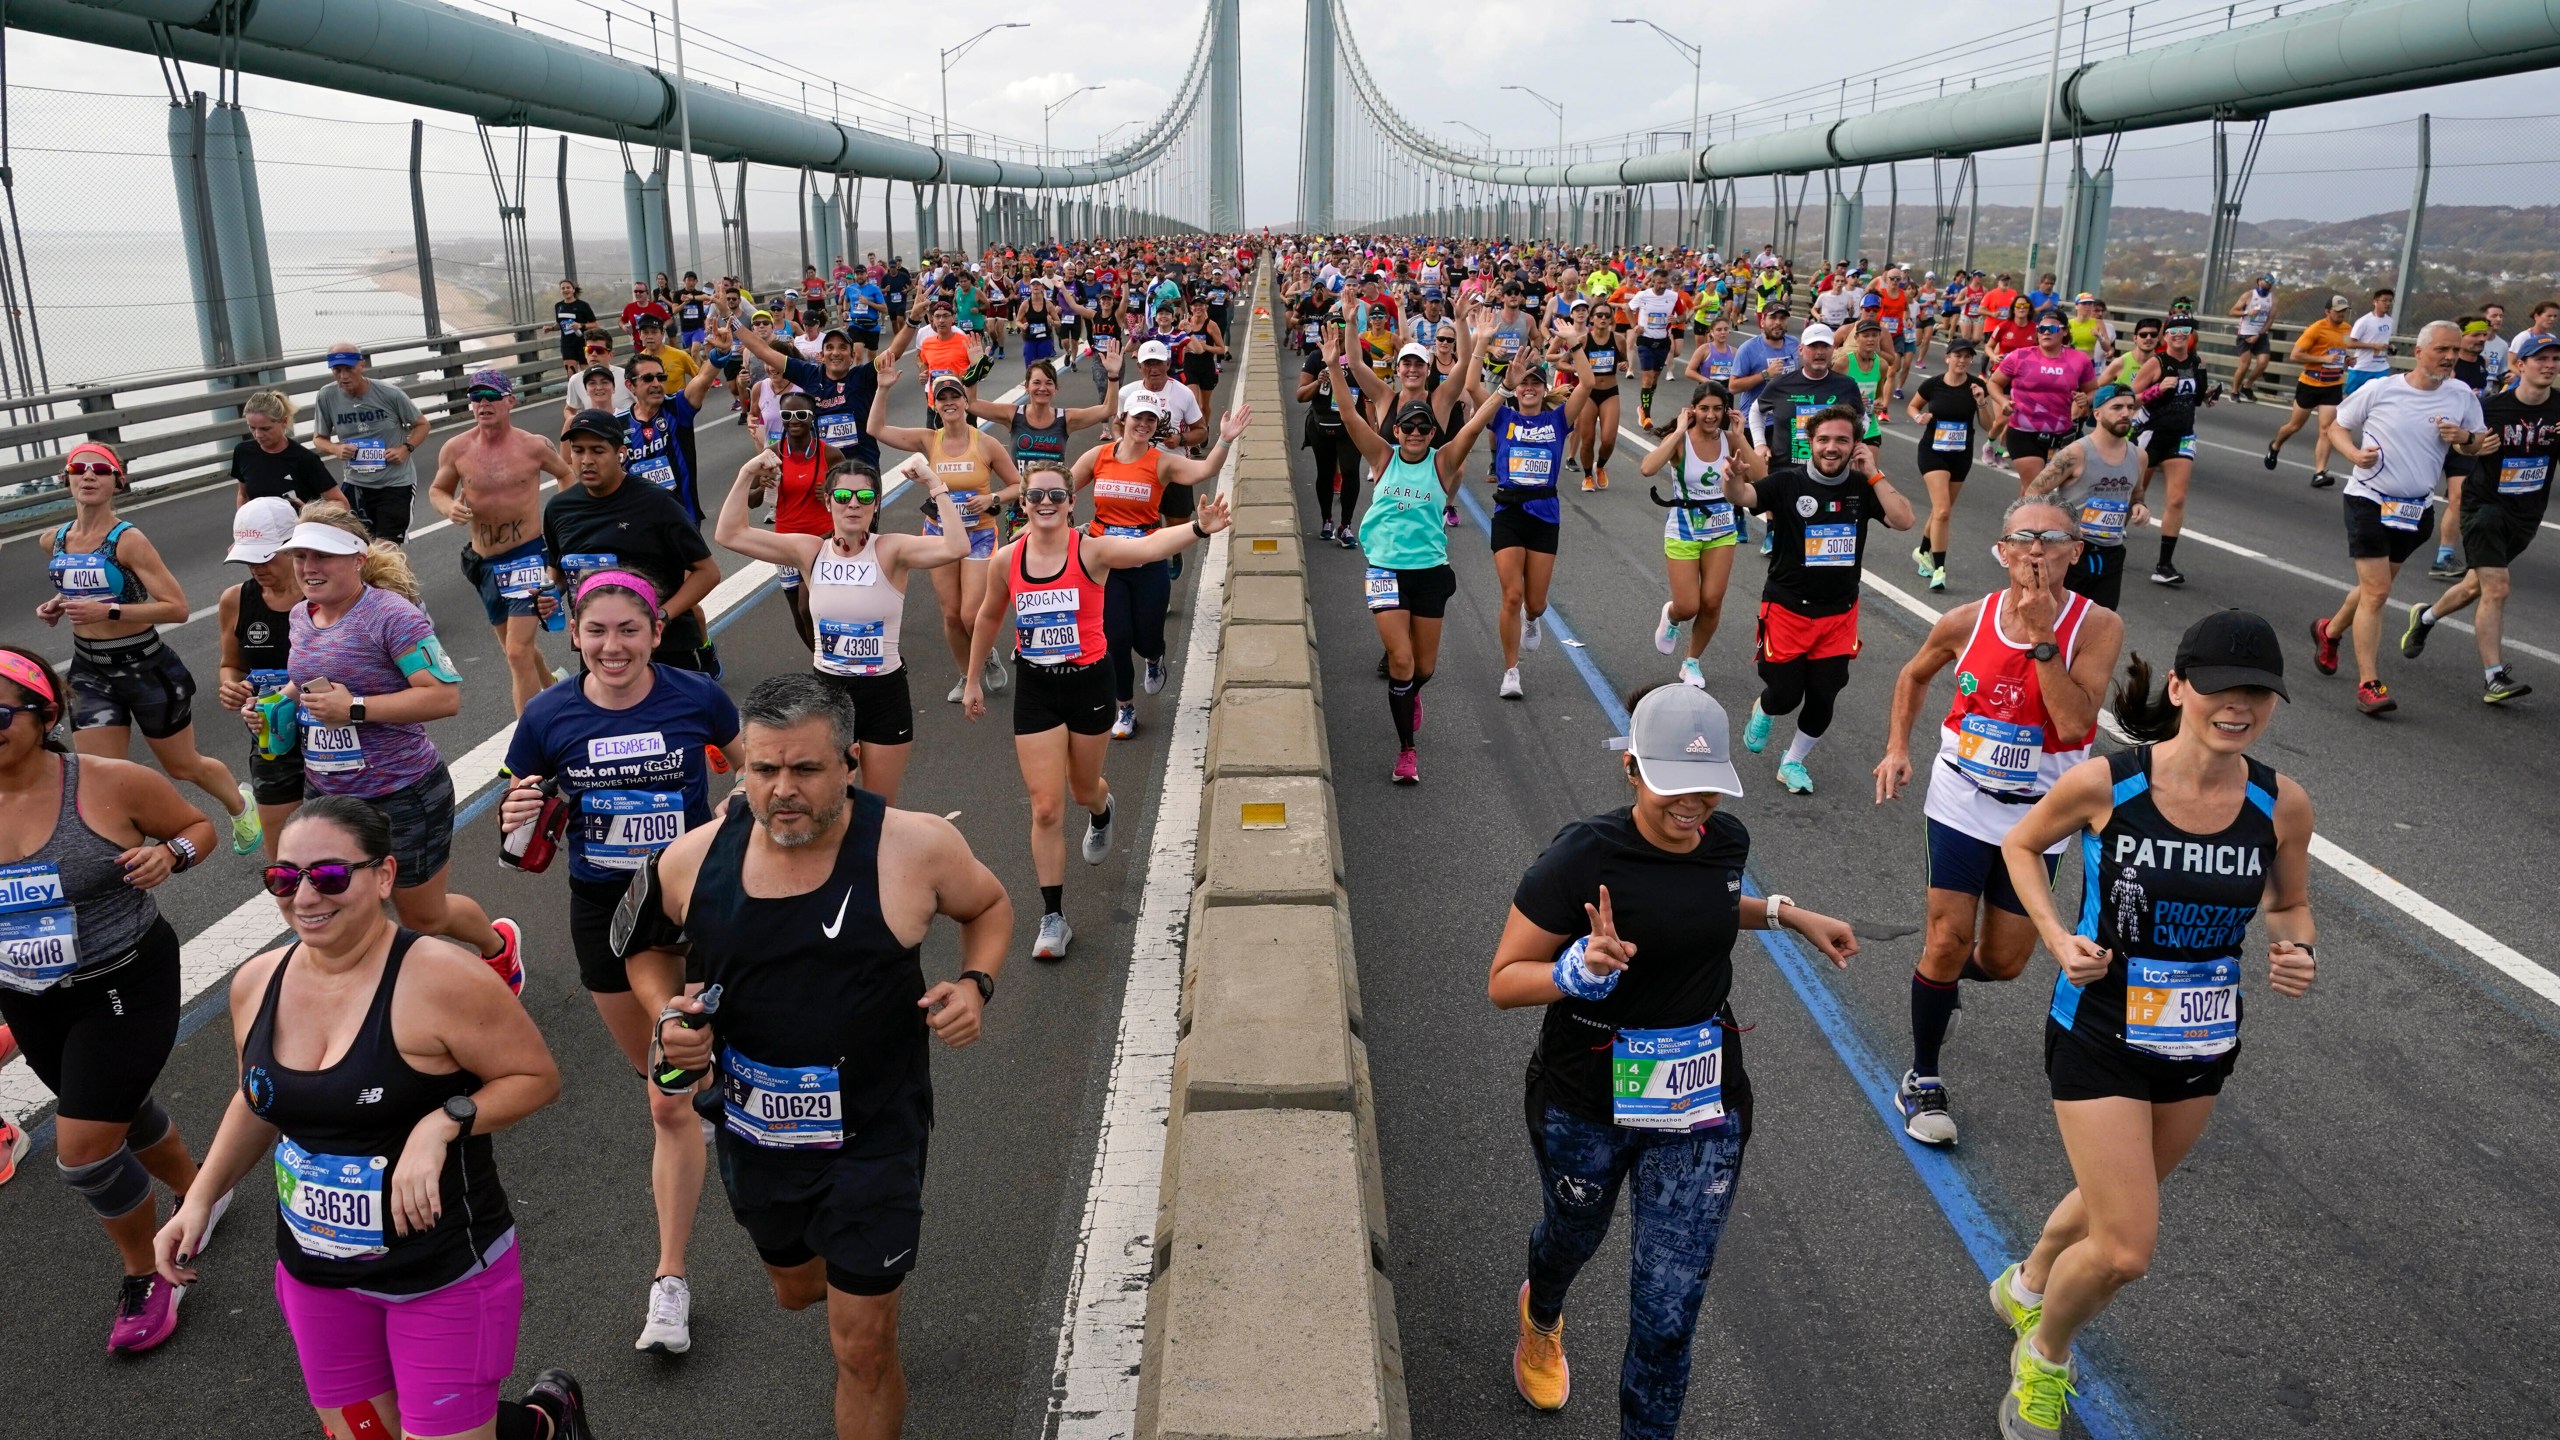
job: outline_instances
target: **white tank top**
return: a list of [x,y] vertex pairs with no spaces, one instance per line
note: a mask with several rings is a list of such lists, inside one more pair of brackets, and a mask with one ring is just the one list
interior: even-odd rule
[[814,635],[813,664],[819,673],[843,676],[870,676],[891,673],[900,668],[899,632],[905,596],[890,582],[869,538],[861,550],[847,555],[833,536],[824,541],[805,578]]

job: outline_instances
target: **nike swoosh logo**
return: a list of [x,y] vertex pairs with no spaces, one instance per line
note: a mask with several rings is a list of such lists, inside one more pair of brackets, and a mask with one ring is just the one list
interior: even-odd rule
[[894,1266],[913,1252],[913,1247],[909,1247],[907,1250],[903,1250],[896,1255],[890,1257],[882,1262],[883,1269]]
[[838,910],[832,922],[822,926],[822,932],[825,937],[831,940],[837,937],[841,929],[850,897],[849,887],[840,901]]

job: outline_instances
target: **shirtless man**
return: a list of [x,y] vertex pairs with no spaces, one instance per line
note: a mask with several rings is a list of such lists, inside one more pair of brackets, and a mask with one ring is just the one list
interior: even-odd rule
[[431,504],[452,523],[469,528],[470,538],[460,555],[463,572],[477,587],[488,621],[501,644],[509,667],[514,711],[520,715],[528,701],[551,682],[551,670],[537,648],[535,598],[545,585],[547,560],[542,535],[541,477],[567,481],[569,469],[552,442],[512,426],[513,380],[497,370],[481,370],[469,377],[468,398],[475,425],[445,442],[429,493]]

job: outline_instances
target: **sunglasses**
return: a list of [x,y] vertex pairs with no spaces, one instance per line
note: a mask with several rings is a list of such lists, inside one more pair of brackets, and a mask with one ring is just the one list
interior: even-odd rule
[[2056,325],[2040,325],[2036,327],[2036,334],[2064,334],[2064,327]]
[[492,389],[476,388],[468,391],[468,400],[473,403],[496,403],[509,397],[505,393]]
[[1072,498],[1072,492],[1064,488],[1039,488],[1024,490],[1023,501],[1029,505],[1061,505],[1069,503]]
[[2076,542],[2081,538],[2072,532],[2063,530],[2038,530],[2022,529],[1999,536],[2003,542],[2020,545],[2030,545],[2040,542],[2053,546]]
[[352,882],[357,871],[382,865],[383,859],[379,857],[358,862],[322,861],[306,867],[283,864],[266,866],[262,872],[262,883],[269,894],[278,898],[291,898],[305,879],[322,895],[333,896],[343,894]]
[[667,377],[662,371],[643,374],[637,374],[630,376],[631,384],[649,384],[653,383],[662,384],[666,382]]
[[65,465],[66,474],[72,476],[85,476],[94,475],[112,477],[121,475],[122,471],[118,466],[107,462],[71,461]]
[[829,490],[829,497],[832,502],[840,505],[871,504],[877,500],[877,491],[870,488],[837,488]]
[[0,730],[5,730],[13,725],[18,715],[23,714],[31,715],[40,729],[49,728],[48,707],[40,704],[0,704]]
[[780,412],[781,419],[788,422],[814,423],[815,410],[793,409],[787,409]]

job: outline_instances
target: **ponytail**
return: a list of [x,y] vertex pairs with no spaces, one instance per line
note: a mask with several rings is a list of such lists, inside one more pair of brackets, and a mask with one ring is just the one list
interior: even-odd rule
[[2118,727],[2139,743],[2152,743],[2165,740],[2177,734],[2181,723],[2181,709],[2171,701],[2165,681],[2156,698],[2150,691],[2153,675],[2151,665],[2136,652],[2131,657],[2115,695],[2113,708]]

